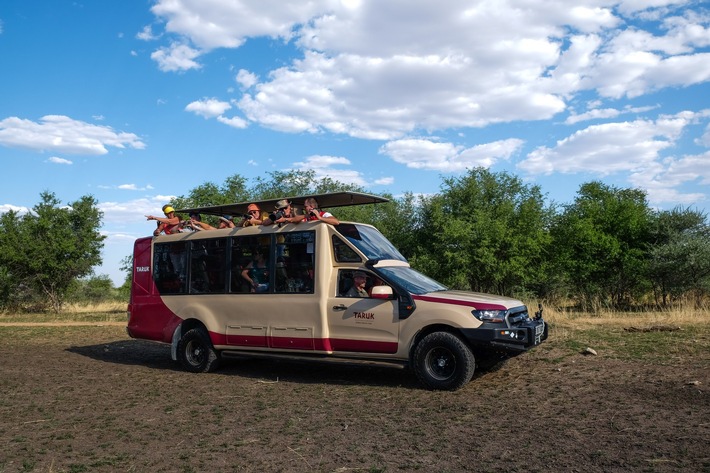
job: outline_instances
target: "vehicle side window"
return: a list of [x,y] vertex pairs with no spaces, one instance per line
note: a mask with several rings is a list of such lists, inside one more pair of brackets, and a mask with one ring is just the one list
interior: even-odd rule
[[313,293],[314,289],[315,267],[315,232],[309,231],[305,232],[293,232],[276,235],[276,245],[274,270],[275,292],[280,293]]
[[224,293],[226,289],[226,249],[227,239],[221,238],[212,240],[196,240],[191,242],[190,261],[190,294],[215,293]]
[[335,258],[336,262],[358,262],[356,263],[362,262],[361,257],[339,237],[333,234],[332,240]]
[[175,242],[173,243],[167,243],[155,244],[153,256],[153,276],[156,286],[161,294],[185,294],[187,291],[187,245],[183,242]]
[[230,292],[235,293],[269,293],[270,282],[271,236],[248,236],[232,238]]
[[375,286],[390,286],[376,275],[367,271],[350,269],[340,269],[338,275],[338,291],[337,295],[340,297],[363,298],[367,298],[371,297],[372,289]]

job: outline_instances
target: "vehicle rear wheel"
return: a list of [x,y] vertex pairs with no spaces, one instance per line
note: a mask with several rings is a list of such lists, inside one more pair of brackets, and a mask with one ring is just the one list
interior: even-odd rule
[[218,366],[219,362],[219,357],[217,352],[214,348],[208,335],[203,329],[195,328],[188,331],[183,335],[178,343],[177,351],[178,359],[183,368],[194,373],[215,371]]
[[441,390],[455,390],[460,388],[471,380],[475,369],[475,358],[468,346],[456,335],[446,332],[434,332],[424,337],[417,345],[413,353],[412,366],[417,377],[427,388]]

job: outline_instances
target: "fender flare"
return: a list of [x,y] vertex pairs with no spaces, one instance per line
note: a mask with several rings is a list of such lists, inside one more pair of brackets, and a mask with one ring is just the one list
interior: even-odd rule
[[173,333],[171,345],[171,357],[173,361],[178,361],[177,354],[177,347],[179,342],[182,337],[182,328],[183,324],[182,323],[178,325]]

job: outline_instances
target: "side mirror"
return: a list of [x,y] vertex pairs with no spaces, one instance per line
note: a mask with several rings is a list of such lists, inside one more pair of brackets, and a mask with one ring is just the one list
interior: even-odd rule
[[392,287],[384,285],[379,285],[371,287],[371,297],[377,299],[393,299],[394,297]]

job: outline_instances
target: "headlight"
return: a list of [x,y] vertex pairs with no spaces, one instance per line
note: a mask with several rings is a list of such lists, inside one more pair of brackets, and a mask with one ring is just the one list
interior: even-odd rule
[[472,310],[472,314],[479,320],[485,322],[503,322],[505,318],[507,311],[505,310]]

